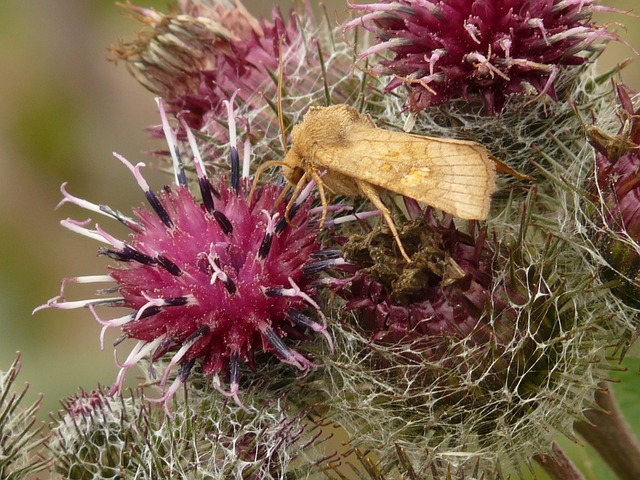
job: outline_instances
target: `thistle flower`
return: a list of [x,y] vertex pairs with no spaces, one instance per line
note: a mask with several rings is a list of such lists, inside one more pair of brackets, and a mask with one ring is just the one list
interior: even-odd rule
[[594,0],[577,1],[555,0],[446,0],[419,2],[404,0],[384,0],[377,3],[350,6],[354,11],[363,12],[361,16],[345,24],[345,30],[362,27],[371,32],[377,41],[358,55],[359,60],[386,51],[391,58],[383,58],[374,69],[375,73],[395,76],[385,88],[390,92],[403,85],[410,92],[405,105],[414,114],[431,105],[438,105],[455,98],[473,99],[480,96],[489,114],[499,114],[506,100],[512,95],[529,94],[547,95],[556,100],[554,83],[561,69],[585,63],[599,47],[597,42],[617,37],[591,21],[592,11],[611,10],[595,5]]
[[551,236],[540,252],[532,249],[531,239],[539,238],[540,232],[523,219],[522,230],[511,238],[505,231],[500,242],[488,237],[486,231],[471,223],[466,234],[449,219],[438,220],[429,212],[423,213],[415,202],[405,201],[412,220],[398,226],[402,241],[413,262],[407,265],[397,261],[394,242],[386,227],[374,228],[367,236],[350,236],[341,255],[351,276],[329,282],[346,301],[344,309],[352,313],[334,328],[337,357],[326,359],[329,379],[326,394],[339,422],[352,433],[352,445],[365,449],[375,445],[380,457],[380,471],[403,472],[408,467],[399,461],[394,449],[402,448],[416,472],[436,471],[444,477],[448,471],[461,472],[456,478],[467,478],[473,472],[481,472],[488,478],[499,478],[501,469],[509,470],[522,461],[530,462],[533,455],[549,452],[553,441],[549,431],[559,431],[571,438],[573,420],[581,418],[580,405],[589,404],[600,374],[597,363],[603,359],[603,344],[597,329],[586,328],[597,320],[600,308],[584,298],[585,278],[567,273],[563,256],[572,249]]
[[638,213],[640,208],[640,123],[638,116],[640,109],[634,109],[632,98],[626,86],[620,84],[616,89],[620,104],[620,126],[615,138],[607,135],[596,127],[589,128],[590,142],[596,151],[595,178],[593,189],[595,196],[595,205],[591,210],[591,219],[594,223],[594,239],[599,252],[610,267],[603,271],[605,277],[618,283],[613,290],[626,303],[637,308],[640,304],[638,300],[640,279],[640,217]]
[[[323,268],[306,269],[309,259],[319,252],[316,222],[310,222],[310,185],[296,201],[287,220],[284,216],[286,202],[279,201],[283,188],[270,184],[258,187],[250,200],[248,179],[249,155],[245,156],[241,175],[233,110],[227,102],[231,143],[231,177],[228,185],[222,176],[218,182],[209,181],[194,137],[185,125],[202,200],[196,200],[189,191],[187,177],[174,135],[158,99],[165,131],[174,162],[176,185],[155,194],[140,173],[144,164],[133,165],[119,155],[115,156],[130,169],[152,208],[135,209],[135,218],[129,218],[105,205],[96,205],[72,196],[62,185],[63,203],[70,203],[117,220],[133,232],[126,241],[115,238],[97,225],[91,230],[87,221],[63,220],[62,225],[75,232],[107,244],[99,253],[116,261],[109,274],[65,279],[60,294],[43,306],[61,309],[87,307],[103,326],[102,339],[107,328],[122,327],[122,339],[129,338],[139,340],[123,365],[111,393],[120,392],[125,372],[147,355],[154,361],[169,352],[174,352],[160,382],[163,392],[161,399],[167,402],[187,378],[198,359],[202,373],[217,378],[222,373],[229,376],[230,390],[226,393],[215,380],[219,390],[239,403],[240,364],[244,361],[253,365],[256,351],[270,352],[304,372],[316,365],[286,344],[283,338],[304,339],[307,329],[323,334],[331,346],[324,315],[312,297],[314,275]],[[64,297],[67,283],[115,282],[116,286],[100,293],[119,292],[116,296],[69,302]],[[95,310],[100,306],[123,306],[133,310],[129,315],[104,321]],[[318,324],[304,312],[310,308],[316,310],[322,322]],[[172,385],[167,387],[168,377],[177,365],[178,373]]]
[[181,478],[224,478],[244,480],[280,479],[293,459],[301,459],[313,454],[315,445],[322,442],[321,432],[316,425],[306,422],[303,414],[291,414],[284,405],[281,398],[275,398],[262,407],[257,415],[245,415],[242,411],[230,409],[226,402],[210,402],[212,391],[204,392],[207,396],[189,396],[187,408],[179,408],[171,419],[145,401],[140,390],[127,396],[119,395],[113,396],[101,389],[89,392],[83,391],[62,402],[63,408],[52,428],[52,437],[48,445],[53,459],[53,471],[57,478],[137,478],[149,480]]

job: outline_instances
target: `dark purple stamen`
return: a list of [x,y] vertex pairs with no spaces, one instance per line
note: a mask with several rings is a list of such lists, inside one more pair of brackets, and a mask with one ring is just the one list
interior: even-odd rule
[[169,228],[173,228],[173,223],[170,217],[153,191],[149,190],[145,192],[146,198],[153,209],[164,224]]
[[268,297],[279,297],[283,296],[283,288],[279,287],[269,287],[263,289],[263,293]]
[[303,275],[306,277],[310,277],[331,267],[335,263],[335,259],[325,259],[327,260],[322,260],[315,262],[307,264],[303,267]]
[[237,290],[237,288],[234,282],[227,276],[227,280],[223,282],[226,289],[230,295],[233,295]]
[[129,262],[134,261],[146,265],[154,265],[158,262],[152,257],[142,253],[128,246],[126,246],[120,251],[104,248],[99,248],[98,255],[103,255],[120,262]]
[[219,210],[214,210],[213,215],[216,220],[224,233],[227,235],[231,234],[233,230],[233,226],[229,219]]
[[183,343],[183,345],[186,344],[190,343],[194,341],[200,337],[204,337],[210,333],[210,327],[207,325],[203,325],[196,330],[190,335],[187,337]]
[[140,314],[139,319],[147,318],[157,314],[161,312],[162,308],[159,306],[152,306],[150,307],[145,309],[141,315]]
[[160,254],[155,257],[156,262],[160,265],[171,274],[175,276],[180,276],[182,273],[181,269],[174,263],[163,255]]
[[[129,338],[127,334],[122,334],[113,342],[113,346],[116,347],[123,342]],[[132,317],[134,316],[133,314]]]
[[100,295],[105,295],[112,294],[119,291],[120,288],[117,284],[116,286],[104,288],[96,290],[96,293]]
[[165,306],[182,306],[187,304],[189,300],[186,296],[177,296],[179,297],[175,297],[167,298],[163,299]]
[[177,160],[177,180],[179,185],[184,187],[188,187],[188,183],[184,168],[184,166],[177,144],[174,148],[174,153]]
[[258,253],[258,257],[262,259],[264,259],[267,257],[271,247],[273,238],[273,234],[271,233],[266,233],[260,246]]
[[291,356],[291,351],[279,336],[270,328],[266,328],[264,331],[265,336],[269,342],[283,358],[288,358]]
[[313,320],[301,312],[296,310],[290,310],[285,312],[285,316],[292,321],[297,325],[301,327],[308,328],[312,328],[315,323]]
[[115,219],[135,232],[140,233],[144,231],[143,227],[139,224],[125,217],[124,215],[108,206],[103,204],[102,203],[99,207],[101,211]]
[[326,250],[321,250],[314,252],[310,255],[311,258],[320,259],[336,259],[340,257],[341,256],[341,252],[340,250],[332,249],[324,249]]
[[212,188],[213,188],[210,182],[207,178],[199,178],[199,185],[203,202],[208,213],[213,214],[215,211]]
[[232,146],[230,150],[231,164],[231,185],[234,190],[238,193],[240,186],[240,161],[238,152],[237,148]]
[[101,246],[98,250],[98,256],[106,256],[114,260],[122,262],[127,262],[131,261],[131,259],[123,255],[119,252],[112,249],[108,249]]
[[300,207],[300,204],[294,204],[288,214],[288,219],[284,217],[280,218],[276,224],[274,231],[277,234],[281,234],[288,225],[293,219]]
[[156,259],[150,256],[138,251],[131,247],[126,244],[121,253],[124,255],[139,263],[147,265],[154,265],[157,263]]
[[186,382],[190,374],[196,359],[194,358],[188,360],[181,364],[178,373],[178,377],[183,383]]

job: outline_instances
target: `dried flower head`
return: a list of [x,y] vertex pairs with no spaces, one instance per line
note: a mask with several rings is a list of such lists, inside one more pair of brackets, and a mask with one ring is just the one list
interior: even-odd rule
[[436,470],[444,477],[449,468],[461,471],[465,479],[473,471],[482,471],[487,478],[499,478],[498,471],[531,460],[531,455],[547,451],[551,444],[550,430],[560,431],[571,438],[573,420],[580,417],[580,405],[588,403],[597,382],[597,364],[602,358],[604,346],[587,326],[600,313],[595,306],[583,302],[584,278],[567,275],[563,258],[556,252],[571,249],[552,237],[540,252],[527,243],[537,236],[524,220],[522,233],[511,240],[507,234],[500,242],[487,237],[486,231],[472,224],[466,233],[448,220],[439,221],[429,213],[423,214],[415,203],[406,202],[413,219],[399,226],[400,237],[413,262],[401,264],[391,235],[384,226],[364,236],[351,235],[342,252],[352,276],[331,281],[346,301],[344,308],[351,313],[334,331],[338,358],[325,360],[332,385],[326,391],[340,421],[353,434],[352,443],[363,448],[375,445],[381,459],[380,470],[400,472],[407,467],[397,463],[396,447],[402,447],[416,472]]
[[147,88],[165,99],[170,113],[181,113],[188,126],[200,131],[206,123],[216,123],[224,109],[223,101],[234,91],[239,91],[239,101],[244,102],[273,83],[268,73],[277,71],[280,43],[288,50],[300,40],[297,19],[292,17],[288,28],[279,10],[274,10],[274,24],[255,19],[238,1],[232,8],[217,2],[210,6],[186,2],[180,13],[165,15],[154,10],[127,5],[126,7],[140,16],[140,21],[146,25],[133,42],[123,44],[113,50],[117,57],[125,60],[128,68],[139,82]]
[[[112,392],[120,391],[125,372],[145,355],[155,360],[169,352],[174,352],[160,383],[164,393],[161,399],[167,401],[188,377],[197,360],[204,375],[229,375],[230,395],[240,404],[238,396],[241,361],[253,364],[256,351],[272,352],[283,361],[305,371],[315,364],[285,344],[284,338],[304,339],[307,328],[322,334],[332,343],[326,329],[326,320],[312,296],[314,275],[323,269],[317,267],[311,272],[304,268],[319,250],[316,222],[310,222],[310,187],[296,201],[288,220],[284,218],[285,202],[281,200],[282,187],[271,184],[258,187],[249,200],[248,166],[249,156],[245,157],[241,175],[239,154],[235,147],[234,113],[229,105],[230,136],[232,140],[229,183],[222,177],[214,183],[209,180],[194,137],[185,125],[201,195],[198,201],[188,189],[188,180],[174,135],[159,102],[170,151],[175,159],[176,185],[154,194],[140,172],[143,164],[133,165],[119,155],[115,154],[131,171],[152,207],[134,210],[135,218],[129,218],[104,205],[96,205],[72,196],[63,184],[64,203],[71,203],[116,220],[128,227],[132,233],[127,241],[115,238],[97,225],[92,229],[88,228],[89,221],[64,220],[61,224],[73,231],[107,244],[99,253],[116,261],[108,275],[71,278],[64,281],[61,294],[43,306],[62,309],[88,307],[104,328],[122,327],[123,338],[137,339],[138,343],[124,363]],[[67,283],[90,283],[115,281],[116,287],[101,292],[118,292],[117,296],[79,301],[66,301],[64,290]],[[123,306],[132,309],[131,313],[119,318],[103,321],[96,312],[97,306]],[[322,321],[317,324],[304,312],[310,308],[316,310]],[[167,386],[169,376],[176,365],[179,369],[174,384]]]
[[453,98],[473,99],[479,95],[490,114],[499,113],[508,97],[517,94],[531,94],[548,95],[555,100],[554,82],[561,68],[586,63],[593,52],[599,49],[597,42],[616,38],[607,29],[591,22],[592,11],[604,8],[594,5],[594,0],[573,1],[559,0],[444,0],[419,2],[406,0],[384,0],[373,4],[351,4],[350,8],[363,14],[345,25],[345,30],[362,27],[371,32],[377,42],[358,55],[359,60],[383,52],[391,54],[380,61],[374,72],[395,76],[387,86],[387,92],[404,85],[410,93],[405,105],[411,112],[416,113],[431,105],[441,104]]
[[[442,343],[440,336],[470,336],[468,343],[485,343],[487,334],[478,322],[490,297],[494,253],[485,240],[486,229],[473,235],[468,235],[455,228],[452,222],[440,225],[432,215],[402,224],[402,241],[411,253],[412,262],[408,265],[400,260],[388,241],[386,228],[376,228],[366,236],[352,236],[342,251],[346,260],[361,267],[350,279],[345,310],[356,312],[360,326],[371,333],[375,341],[385,344],[416,341]],[[433,350],[434,358],[446,354]],[[471,340],[479,335],[477,342]],[[518,304],[524,300],[518,297]]]
[[[226,141],[226,129],[220,120],[224,110],[223,101],[233,92],[237,92],[237,100],[242,112],[241,121],[246,117],[253,130],[260,133],[260,139],[254,138],[254,146],[265,139],[279,139],[275,101],[280,75],[283,83],[284,100],[290,112],[303,112],[314,102],[341,103],[356,93],[358,82],[348,79],[352,60],[346,48],[336,52],[331,29],[316,23],[308,4],[302,13],[292,9],[286,21],[278,7],[273,9],[272,19],[259,19],[252,16],[240,2],[214,2],[205,5],[192,1],[181,2],[181,12],[165,15],[154,10],[126,5],[146,26],[134,41],[121,44],[112,50],[117,58],[125,60],[128,69],[142,85],[165,99],[169,112],[181,116],[188,126],[209,135],[222,142]],[[345,88],[337,86],[342,82],[346,83]]]

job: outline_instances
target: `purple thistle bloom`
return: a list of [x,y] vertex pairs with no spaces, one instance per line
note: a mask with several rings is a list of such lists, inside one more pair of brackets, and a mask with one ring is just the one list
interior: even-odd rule
[[[310,259],[320,254],[317,223],[310,220],[311,201],[309,184],[290,211],[290,220],[295,217],[295,225],[284,218],[286,202],[279,201],[282,187],[271,184],[258,187],[249,200],[250,184],[247,177],[249,156],[244,156],[243,176],[236,146],[234,114],[228,103],[231,145],[231,176],[229,184],[222,178],[214,184],[209,180],[194,137],[188,127],[183,124],[193,154],[201,200],[192,197],[174,133],[158,99],[165,131],[174,162],[177,184],[154,194],[141,174],[142,164],[133,165],[119,155],[115,154],[132,172],[152,208],[134,209],[135,218],[128,218],[105,205],[96,205],[72,196],[63,184],[64,203],[71,203],[119,221],[133,231],[126,242],[111,236],[98,225],[90,229],[87,221],[64,220],[62,226],[106,244],[99,253],[116,261],[109,274],[65,279],[60,295],[42,306],[63,309],[88,307],[104,328],[122,327],[124,338],[137,339],[138,343],[123,364],[111,393],[120,392],[125,372],[145,356],[155,361],[169,352],[173,354],[160,383],[165,403],[187,379],[196,361],[200,362],[202,374],[216,376],[222,373],[229,376],[230,392],[224,392],[242,406],[238,396],[241,361],[253,365],[255,351],[270,352],[304,372],[316,365],[286,344],[284,338],[305,339],[307,329],[323,334],[332,348],[324,315],[312,297],[314,277],[322,268],[307,269]],[[114,282],[119,295],[80,301],[66,301],[64,293],[66,283]],[[98,306],[129,307],[133,312],[120,318],[102,320],[95,311]],[[316,310],[322,322],[317,323],[304,312],[310,308]],[[166,384],[175,366],[179,371],[171,387]]]
[[562,67],[580,65],[588,61],[590,53],[597,50],[596,41],[617,39],[617,37],[591,21],[592,11],[610,9],[594,5],[594,0],[440,0],[434,1],[385,0],[371,4],[350,4],[351,9],[362,12],[362,16],[346,23],[345,30],[361,27],[373,33],[377,42],[359,55],[359,60],[388,50],[393,58],[381,60],[373,72],[394,75],[386,90],[392,91],[404,85],[410,93],[405,105],[411,112],[416,113],[431,105],[438,105],[456,98],[470,99],[480,95],[490,115],[500,113],[507,98],[516,94],[546,94],[555,100],[554,82]]

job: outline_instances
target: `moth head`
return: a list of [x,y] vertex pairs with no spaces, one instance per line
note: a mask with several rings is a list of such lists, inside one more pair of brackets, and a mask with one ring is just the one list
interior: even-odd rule
[[282,174],[291,184],[296,185],[300,182],[305,172],[301,161],[295,149],[291,149],[287,154],[284,160],[284,164],[282,168]]

